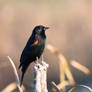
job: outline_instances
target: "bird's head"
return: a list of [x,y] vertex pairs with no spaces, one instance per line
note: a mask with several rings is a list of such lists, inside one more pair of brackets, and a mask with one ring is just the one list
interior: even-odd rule
[[46,27],[42,25],[38,25],[40,26],[36,26],[33,31],[34,34],[43,35],[44,35],[46,30],[50,28],[48,27]]

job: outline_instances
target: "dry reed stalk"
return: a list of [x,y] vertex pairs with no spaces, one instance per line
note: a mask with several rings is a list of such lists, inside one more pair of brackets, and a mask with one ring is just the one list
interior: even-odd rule
[[19,77],[17,71],[17,70],[13,61],[9,56],[7,56],[12,66],[13,70],[13,71],[15,75],[17,86],[18,87],[20,92],[23,92],[24,88],[23,84],[20,88],[20,82]]
[[70,81],[63,81],[63,82],[57,85],[56,86],[55,82],[53,82],[51,83],[55,89],[59,92],[65,92],[63,89],[67,86],[71,85],[71,86],[75,84],[68,82]]
[[55,88],[57,92],[65,92],[59,87],[57,86],[59,85],[54,84],[56,83],[52,81],[51,83],[54,88]]
[[[65,81],[65,74],[67,76],[69,83],[67,82],[69,84],[75,84],[75,81],[74,80],[71,72],[66,59],[56,48],[51,45],[47,45],[47,49],[49,50],[58,57],[59,61],[60,69],[60,84]],[[64,91],[65,84],[64,86],[62,85],[64,84],[60,85],[63,86],[63,89]],[[62,88],[62,87],[59,86],[58,87]],[[54,86],[55,86],[55,85],[54,84]]]
[[92,74],[92,73],[88,68],[81,64],[76,61],[72,60],[74,61],[71,61],[71,65],[75,68],[88,75],[91,74]]
[[[69,81],[69,82],[74,83],[75,83],[75,82],[72,75],[71,71],[68,65],[68,63],[66,59],[63,55],[59,53],[58,56],[58,57],[60,61],[60,65],[64,66],[59,68],[62,69],[63,67],[64,72],[67,77]],[[61,69],[61,71],[62,71],[62,70]],[[62,75],[61,74],[61,76],[62,76]]]
[[3,92],[11,92],[16,89],[17,85],[16,82],[12,82],[14,83],[11,83],[2,90],[0,91]]
[[70,92],[72,92],[76,89],[80,87],[86,88],[91,92],[92,92],[92,88],[88,87],[90,86],[82,85],[76,85],[72,87],[69,91]]

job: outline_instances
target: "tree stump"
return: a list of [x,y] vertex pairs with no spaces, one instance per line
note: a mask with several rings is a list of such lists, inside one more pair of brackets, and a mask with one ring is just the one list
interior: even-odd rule
[[42,61],[40,65],[40,63],[35,63],[34,66],[34,85],[33,92],[48,92],[47,87],[47,72],[48,64],[46,62]]

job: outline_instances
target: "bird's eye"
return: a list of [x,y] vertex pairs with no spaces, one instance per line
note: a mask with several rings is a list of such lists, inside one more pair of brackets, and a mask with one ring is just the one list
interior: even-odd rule
[[41,30],[45,31],[45,27]]

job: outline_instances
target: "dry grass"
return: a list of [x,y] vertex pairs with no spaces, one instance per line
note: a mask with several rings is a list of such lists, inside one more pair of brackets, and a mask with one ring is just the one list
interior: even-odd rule
[[[20,82],[19,77],[17,71],[17,70],[13,61],[9,56],[7,56],[12,66],[13,71],[15,75],[17,86],[18,87],[20,92],[23,92],[24,91],[24,87],[23,84],[20,88]],[[10,87],[11,90],[12,86],[14,86],[13,83],[12,85],[6,88],[8,89]],[[6,92],[7,92],[7,91],[6,90]]]
[[[73,87],[69,89],[68,92],[72,92],[80,87],[85,88],[92,92],[92,90],[89,86],[76,84],[76,83],[73,77],[70,69],[66,59],[55,47],[51,45],[47,45],[47,49],[58,57],[59,61],[59,63],[60,67],[59,65],[60,73],[60,83],[58,84],[54,84],[56,83],[52,81],[51,83],[53,86],[57,91],[58,92],[66,92],[66,87],[71,85]],[[12,66],[13,71],[16,79],[16,82],[12,83],[11,83],[2,90],[1,92],[12,92],[13,91],[18,87],[20,92],[23,92],[24,91],[24,87],[23,84],[21,88],[20,86],[20,82],[16,67],[12,59],[8,56],[8,58]],[[86,67],[81,64],[79,64],[79,63],[75,61],[71,61],[71,65],[75,68],[79,70],[85,74],[88,75],[92,74],[92,72]],[[68,80],[66,80],[65,76],[66,74],[66,76]]]
[[[58,91],[56,92],[67,92],[65,91],[65,87],[72,85],[71,86],[73,87],[69,90],[67,91],[69,92],[73,92],[74,90],[80,88],[78,87],[83,87],[87,89],[92,92],[92,90],[89,86],[76,84],[76,82],[75,82],[70,69],[69,68],[66,58],[60,53],[59,52],[56,48],[51,45],[47,45],[47,49],[51,51],[49,52],[51,52],[56,55],[59,59],[59,63],[60,67],[59,66],[60,70],[60,82],[57,86],[55,83],[56,82],[53,82],[51,83],[56,90]],[[88,75],[92,74],[90,70],[84,66],[75,61],[71,61],[71,65],[75,68],[76,68],[82,72]],[[65,75],[66,75],[68,80],[65,79]]]

